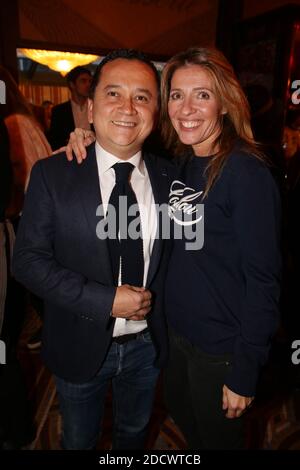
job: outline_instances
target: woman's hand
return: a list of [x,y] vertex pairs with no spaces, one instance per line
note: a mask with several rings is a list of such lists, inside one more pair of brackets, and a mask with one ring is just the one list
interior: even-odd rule
[[247,397],[239,395],[232,391],[225,385],[223,387],[223,403],[222,408],[227,411],[226,416],[228,418],[237,418],[241,416],[252,404],[254,397]]
[[79,165],[86,157],[86,147],[95,141],[95,135],[93,131],[87,130],[80,128],[75,128],[75,130],[70,134],[70,138],[68,143],[65,149],[66,154],[69,161],[73,161],[73,151]]

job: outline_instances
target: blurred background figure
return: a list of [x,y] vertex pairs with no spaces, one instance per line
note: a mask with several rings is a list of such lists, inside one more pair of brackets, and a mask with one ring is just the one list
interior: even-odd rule
[[49,134],[51,123],[52,112],[53,106],[54,106],[52,101],[48,100],[44,100],[42,104],[43,109],[44,111],[43,115],[44,125],[44,130],[45,134],[49,141]]
[[281,143],[281,135],[279,110],[268,89],[264,86],[260,84],[249,84],[243,89],[246,95],[250,106],[251,114],[251,125],[255,140],[262,145],[262,149],[269,161],[271,171],[278,185],[281,195],[284,194],[285,163]]
[[[12,192],[9,205],[6,209],[6,217],[10,219],[16,232],[23,206],[24,198],[30,175],[31,169],[35,162],[40,159],[51,155],[52,151],[50,145],[47,140],[41,126],[35,116],[32,107],[26,100],[20,91],[17,84],[11,75],[4,67],[0,66],[0,80],[3,80],[6,86],[6,103],[0,106],[0,115],[3,119],[8,132],[9,140],[9,155],[12,168],[13,181],[12,188]],[[14,325],[10,329],[10,335],[14,337],[14,343],[17,342],[23,323],[26,307],[26,293],[23,287],[12,278],[8,284],[9,291],[13,292],[7,303],[7,308],[13,312],[9,317],[15,319]],[[32,296],[31,300],[37,313],[41,316],[43,309],[43,305],[40,300]],[[38,343],[36,333],[32,339],[34,348],[40,346],[40,339]],[[31,344],[31,340],[29,340],[29,348]]]
[[7,272],[8,268],[6,243],[7,235],[6,236],[7,228],[5,224],[5,212],[9,202],[12,182],[12,173],[9,155],[9,139],[7,131],[2,118],[0,121],[0,336],[2,329],[7,288]]
[[54,105],[53,105],[52,101],[48,100],[44,100],[41,105],[32,104],[30,105],[34,116],[41,128],[47,139],[48,141],[49,139],[49,133],[51,122],[52,109]]
[[17,225],[17,220],[23,206],[24,196],[33,164],[39,159],[49,156],[52,152],[51,148],[40,125],[35,117],[31,107],[20,91],[17,84],[11,75],[4,67],[0,66],[0,80],[4,81],[6,88],[6,104],[1,105],[0,112],[6,126],[9,135],[10,149],[10,157],[13,173],[13,186],[11,203],[8,209],[8,214]]
[[53,107],[49,135],[50,142],[53,149],[54,150],[66,145],[69,139],[70,133],[77,127],[85,129],[90,129],[90,125],[88,121],[87,106],[87,102],[91,81],[91,72],[86,67],[78,66],[71,70],[66,76],[71,95],[70,100]]
[[12,224],[6,218],[6,210],[9,204],[12,184],[12,170],[10,161],[9,136],[3,118],[0,116],[0,339],[6,344],[6,364],[0,366],[0,450],[20,449],[32,442],[35,437],[35,430],[22,371],[16,353],[16,348],[23,322],[22,320],[24,309],[21,290],[15,290],[16,283],[13,283],[10,266],[13,245],[15,237]]
[[[286,174],[286,268],[287,274],[286,291],[287,307],[284,321],[289,340],[292,340],[300,337],[300,320],[299,316],[300,304],[299,294],[300,272],[300,220],[299,216],[300,200],[300,114],[298,110],[289,110],[286,119],[286,123],[283,134],[283,147],[285,156]],[[300,374],[298,373],[295,381],[298,382],[300,388]]]
[[295,186],[299,177],[300,164],[299,166],[300,156],[299,152],[300,150],[300,112],[297,110],[289,110],[287,114],[286,120],[286,124],[284,128],[283,135],[283,146],[286,166],[287,182],[288,188]]

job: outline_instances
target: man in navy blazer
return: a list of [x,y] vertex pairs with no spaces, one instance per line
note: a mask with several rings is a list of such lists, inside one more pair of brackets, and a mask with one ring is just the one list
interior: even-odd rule
[[[159,368],[165,363],[167,352],[167,335],[163,309],[163,286],[169,251],[169,242],[157,236],[159,229],[155,204],[167,203],[169,187],[172,176],[172,167],[167,161],[143,151],[143,144],[155,125],[159,104],[159,77],[154,67],[143,54],[130,50],[119,50],[111,53],[99,65],[93,80],[89,105],[89,117],[95,128],[96,142],[88,148],[88,158],[80,165],[66,161],[64,153],[38,162],[33,169],[14,251],[13,270],[17,279],[45,301],[45,314],[42,343],[42,357],[55,376],[63,421],[62,445],[66,449],[91,449],[95,447],[101,426],[105,398],[108,387],[112,382],[114,418],[113,448],[120,449],[142,448],[145,442],[146,430],[150,417]],[[144,260],[144,287],[126,285],[115,285],[107,240],[100,238],[97,228],[100,220],[97,209],[102,203],[104,211],[115,183],[113,165],[126,162],[134,166],[130,182],[139,204],[143,236]]]

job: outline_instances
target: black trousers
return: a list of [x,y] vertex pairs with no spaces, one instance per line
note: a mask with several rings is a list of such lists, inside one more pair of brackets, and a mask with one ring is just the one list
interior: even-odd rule
[[204,353],[185,339],[170,331],[170,358],[165,372],[164,383],[166,405],[172,417],[186,438],[189,449],[245,449],[244,426],[244,417],[229,419],[225,417],[225,412],[222,408],[222,390],[226,374],[231,366],[231,355],[216,356]]

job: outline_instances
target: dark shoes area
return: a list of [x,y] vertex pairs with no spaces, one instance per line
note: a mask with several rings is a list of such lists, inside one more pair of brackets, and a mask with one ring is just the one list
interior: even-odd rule
[[34,448],[34,444],[35,440],[33,439],[28,443],[24,444],[20,444],[15,442],[15,441],[7,439],[8,440],[0,441],[0,451],[11,450],[33,450]]
[[16,385],[19,385],[19,390],[11,393],[11,398],[6,397],[5,403],[0,406],[1,415],[0,416],[0,450],[30,450],[33,446],[36,435],[36,428],[33,421],[32,414],[29,403],[25,397],[23,387],[19,381],[15,381]]
[[32,405],[28,399],[26,386],[22,370],[19,362],[14,354],[7,354],[7,364],[0,367],[0,450],[30,449],[30,444],[34,441],[36,434],[36,428],[33,419],[33,414]]
[[3,440],[5,441],[0,441],[0,451],[9,450],[29,450],[33,449],[33,445],[34,441],[33,439],[29,444],[23,445],[18,444],[13,441],[9,440]]

